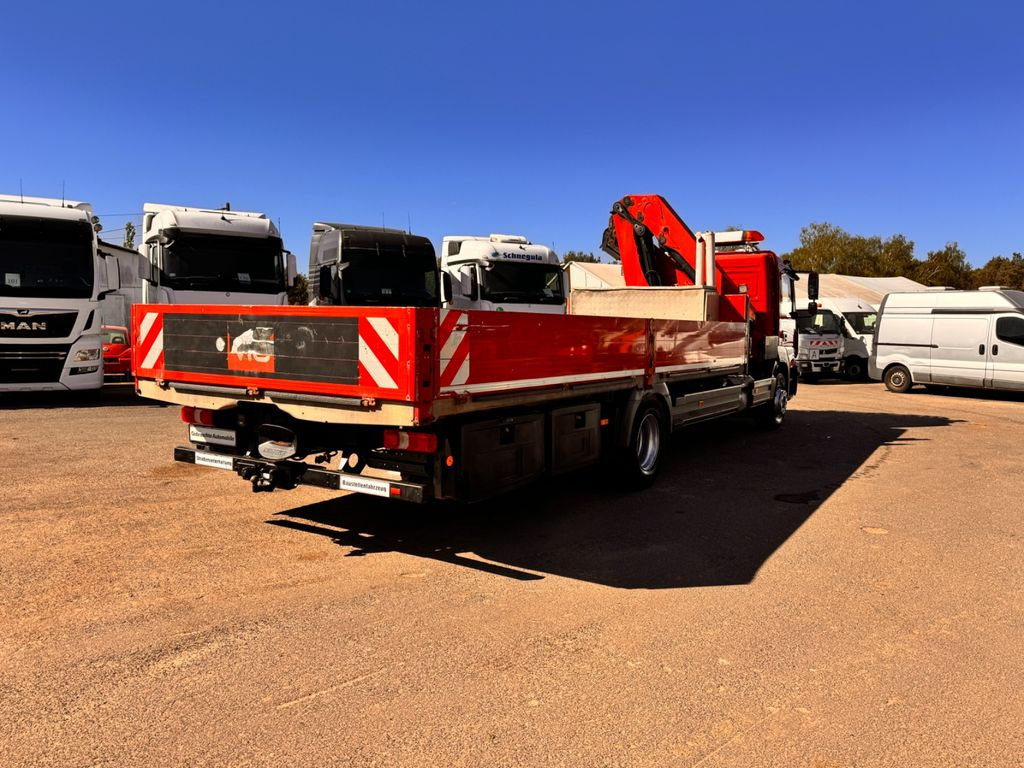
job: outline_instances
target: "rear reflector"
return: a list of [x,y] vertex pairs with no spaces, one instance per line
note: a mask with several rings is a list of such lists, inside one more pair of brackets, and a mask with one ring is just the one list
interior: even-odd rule
[[206,409],[198,408],[190,406],[183,406],[181,410],[181,420],[187,424],[197,424],[205,426],[213,426],[213,411]]
[[409,432],[389,429],[384,431],[383,438],[384,448],[391,450],[401,450],[422,453],[432,453],[436,451],[437,445],[437,438],[435,434],[427,432]]

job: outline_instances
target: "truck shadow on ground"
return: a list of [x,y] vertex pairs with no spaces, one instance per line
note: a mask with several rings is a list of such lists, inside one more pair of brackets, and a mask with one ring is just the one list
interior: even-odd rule
[[129,406],[166,407],[166,404],[142,398],[135,394],[133,382],[107,381],[100,390],[82,391],[16,392],[0,393],[0,411],[40,408],[96,408]]
[[906,436],[906,430],[949,426],[953,421],[943,417],[827,411],[791,411],[784,428],[775,434],[756,431],[747,419],[737,418],[683,430],[674,437],[657,483],[647,491],[632,493],[617,492],[602,472],[585,472],[546,481],[529,489],[471,506],[442,503],[417,508],[364,496],[349,496],[281,512],[268,523],[331,538],[353,557],[381,552],[401,552],[526,581],[556,575],[614,587],[649,589],[748,584],[771,555],[849,478],[874,472],[887,454],[868,467],[864,463],[882,446],[911,451],[928,436]]

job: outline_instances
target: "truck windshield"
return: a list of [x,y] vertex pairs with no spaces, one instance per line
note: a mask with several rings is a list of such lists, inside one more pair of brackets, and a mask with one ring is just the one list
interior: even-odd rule
[[344,253],[344,268],[342,274],[342,287],[344,304],[358,306],[371,305],[417,307],[439,307],[438,288],[438,267],[432,247],[421,247],[414,245],[401,245],[381,244],[372,248],[346,246]]
[[799,332],[806,334],[835,334],[839,333],[839,324],[835,315],[829,310],[819,310],[813,317],[804,319],[800,323]]
[[483,272],[482,298],[495,303],[516,303],[563,304],[565,299],[562,288],[561,269],[558,265],[491,262]]
[[256,238],[179,232],[166,248],[162,273],[162,284],[169,288],[180,290],[232,291],[250,293],[278,293],[287,290],[282,253],[282,241],[278,238]]
[[32,217],[2,216],[0,220],[0,296],[9,296],[49,298],[88,298],[92,296],[94,281],[93,233],[90,225],[85,221],[73,222]]
[[853,333],[860,334],[873,334],[876,321],[876,312],[845,312],[844,317],[848,326]]

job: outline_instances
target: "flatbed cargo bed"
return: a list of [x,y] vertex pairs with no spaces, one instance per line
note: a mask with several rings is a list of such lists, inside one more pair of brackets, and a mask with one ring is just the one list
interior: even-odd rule
[[133,308],[134,370],[140,395],[167,402],[217,409],[247,401],[271,403],[295,417],[317,422],[410,427],[429,425],[445,417],[561,399],[592,392],[650,387],[655,378],[669,380],[744,373],[750,340],[746,323],[387,307],[138,305]]

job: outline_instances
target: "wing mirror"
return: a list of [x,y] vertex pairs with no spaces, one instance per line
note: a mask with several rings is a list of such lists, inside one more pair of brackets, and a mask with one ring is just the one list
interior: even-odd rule
[[445,304],[450,302],[452,298],[453,288],[451,275],[447,272],[441,272],[441,283],[442,289],[441,302]]

